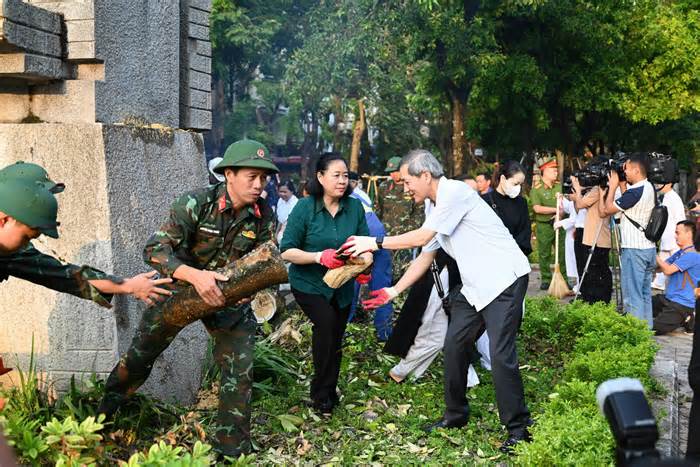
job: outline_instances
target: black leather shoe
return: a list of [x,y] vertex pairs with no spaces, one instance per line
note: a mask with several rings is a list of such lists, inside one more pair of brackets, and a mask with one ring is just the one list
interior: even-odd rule
[[503,442],[499,449],[502,453],[508,454],[512,454],[515,447],[518,443],[523,442],[530,442],[532,438],[531,437],[527,429],[525,429],[519,433],[510,433],[508,438]]
[[443,418],[431,424],[424,427],[423,430],[428,433],[440,428],[449,429],[460,428],[468,424],[468,417],[452,420],[447,420]]
[[324,400],[313,402],[313,409],[321,415],[327,416],[331,415],[333,410],[336,405],[332,399],[329,398]]
[[540,290],[548,290],[550,286],[550,283],[546,282],[542,282],[540,288]]

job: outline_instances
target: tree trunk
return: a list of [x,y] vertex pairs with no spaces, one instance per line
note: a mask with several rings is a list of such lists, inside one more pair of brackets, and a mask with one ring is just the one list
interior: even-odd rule
[[452,123],[452,173],[449,175],[454,175],[461,174],[463,170],[464,148],[464,104],[459,97],[457,93],[451,93]]
[[[262,289],[283,283],[288,280],[286,267],[277,248],[272,241],[267,241],[243,257],[216,271],[228,277],[228,281],[218,283],[225,298],[226,306],[232,306],[242,299],[250,297]],[[222,309],[218,307],[212,307],[204,302],[192,285],[180,281],[177,285],[172,286],[173,294],[162,306],[163,319],[171,324],[183,327],[192,322],[210,315]]]
[[364,99],[358,99],[357,103],[358,105],[358,112],[359,116],[355,120],[351,149],[350,160],[350,170],[352,171],[359,172],[359,156],[362,137],[366,128],[365,111]]
[[559,180],[563,185],[565,166],[564,167],[565,162],[565,157],[563,152],[559,150],[554,151],[556,155],[558,170]]

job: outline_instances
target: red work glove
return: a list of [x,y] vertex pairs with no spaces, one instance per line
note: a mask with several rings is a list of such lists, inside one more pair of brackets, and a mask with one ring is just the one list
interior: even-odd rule
[[375,309],[379,307],[384,305],[395,298],[398,294],[396,290],[392,287],[387,287],[379,290],[371,291],[370,296],[374,298],[363,301],[362,304],[364,309]]
[[338,268],[344,265],[345,263],[343,260],[336,257],[336,251],[333,249],[327,249],[323,251],[316,254],[316,262],[329,269],[333,269]]
[[371,279],[371,274],[366,274],[362,273],[357,276],[356,281],[356,282],[363,285],[369,283]]

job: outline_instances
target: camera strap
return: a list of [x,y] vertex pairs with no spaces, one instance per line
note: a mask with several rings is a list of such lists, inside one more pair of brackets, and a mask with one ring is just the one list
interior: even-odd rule
[[[646,234],[646,228],[642,226],[628,215],[627,215],[625,211],[621,211],[624,216],[631,222],[633,226],[641,232]],[[655,189],[652,184],[652,188],[654,195],[654,199],[655,207],[660,205],[659,204],[659,203],[656,189]]]
[[443,309],[449,320],[451,315],[450,310],[449,297],[445,293],[440,277],[440,270],[436,261],[433,260],[430,267],[430,270],[432,274],[438,296],[442,300]]

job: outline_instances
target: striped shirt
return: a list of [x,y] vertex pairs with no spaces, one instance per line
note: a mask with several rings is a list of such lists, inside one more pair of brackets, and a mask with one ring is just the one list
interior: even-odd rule
[[616,206],[625,213],[622,217],[620,225],[621,245],[622,248],[645,249],[655,248],[655,244],[646,238],[645,234],[632,224],[629,219],[630,217],[643,228],[647,226],[653,209],[655,205],[654,187],[645,178],[642,181],[628,186],[627,190],[618,198],[615,201]]

